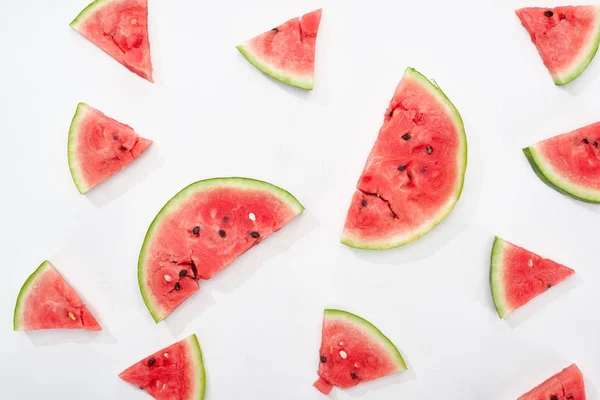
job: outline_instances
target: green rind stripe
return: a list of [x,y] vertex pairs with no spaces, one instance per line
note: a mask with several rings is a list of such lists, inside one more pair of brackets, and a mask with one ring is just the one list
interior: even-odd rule
[[268,192],[280,199],[292,209],[296,216],[305,210],[301,203],[289,192],[279,187],[266,182],[249,178],[237,177],[227,177],[223,178],[214,178],[198,181],[187,186],[170,199],[162,208],[158,213],[152,222],[146,234],[140,253],[138,261],[138,280],[141,294],[148,309],[156,323],[162,321],[168,315],[161,311],[159,306],[152,298],[149,289],[146,284],[146,278],[144,266],[146,262],[146,249],[150,242],[163,217],[173,210],[177,208],[187,200],[189,196],[195,193],[213,188],[229,187],[241,189],[256,190]]
[[498,314],[500,318],[504,318],[510,311],[507,306],[506,303],[505,293],[503,281],[503,271],[504,267],[503,258],[505,241],[496,235],[492,248],[490,262],[490,285],[492,297]]
[[203,400],[205,395],[206,387],[206,376],[202,353],[200,345],[196,335],[192,333],[186,340],[190,350],[193,355],[192,360],[194,367],[194,371],[196,375],[196,380],[199,386],[196,394],[193,400]]
[[46,260],[30,275],[23,285],[18,295],[15,307],[13,321],[13,328],[15,331],[24,329],[22,325],[21,317],[22,315],[22,309],[31,290],[34,283],[38,278],[42,277],[44,273],[48,271],[49,268],[52,268],[52,264]]
[[395,360],[398,368],[398,372],[407,370],[406,364],[403,358],[397,348],[390,339],[385,336],[380,330],[368,321],[361,317],[343,310],[335,309],[325,309],[324,316],[325,320],[341,319],[361,328],[364,331],[375,341],[383,345],[388,351],[388,355]]
[[71,27],[77,31],[80,24],[84,21],[101,7],[107,5],[111,3],[116,3],[122,0],[96,0],[84,8],[70,24]]
[[77,157],[77,150],[80,133],[79,128],[88,111],[91,107],[85,103],[81,102],[78,105],[70,126],[68,138],[68,161],[69,167],[73,181],[79,192],[82,194],[86,193],[90,188],[81,173]]
[[272,66],[271,66],[259,59],[257,55],[251,50],[247,44],[241,44],[236,47],[245,58],[253,65],[262,72],[284,83],[307,90],[313,90],[313,78],[309,76],[307,77],[295,76],[290,73],[279,70]]

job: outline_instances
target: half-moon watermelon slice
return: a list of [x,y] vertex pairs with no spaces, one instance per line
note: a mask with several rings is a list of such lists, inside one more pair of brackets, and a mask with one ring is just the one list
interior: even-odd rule
[[65,280],[52,264],[48,261],[44,261],[30,276],[23,285],[17,299],[14,314],[14,330],[70,329],[83,329],[93,331],[97,331],[102,329],[76,292]]
[[333,309],[325,309],[322,331],[322,341],[320,349],[320,360],[318,372],[319,378],[314,385],[318,390],[325,394],[329,394],[334,385],[343,389],[353,387],[361,383],[369,381],[406,370],[407,366],[395,345],[378,329],[365,319],[345,311]]
[[582,374],[576,364],[573,364],[551,377],[530,391],[519,397],[518,400],[585,400],[586,398],[584,379]]
[[597,52],[600,41],[600,6],[564,6],[553,8],[523,8],[515,11],[525,28],[529,33],[545,65],[549,71],[556,85],[564,85],[576,79],[587,67]]
[[305,209],[299,201],[287,191],[266,182],[245,178],[234,177],[208,179],[194,183],[185,188],[168,201],[155,218],[148,230],[139,256],[138,275],[140,290],[147,307],[156,322],[163,320],[181,303],[199,289],[198,279],[209,279],[241,255],[287,223]]
[[146,391],[153,397],[158,400],[202,400],[205,394],[206,382],[205,371],[201,349],[195,333],[183,340],[161,350],[147,357],[123,371],[118,377]]
[[490,279],[492,296],[499,316],[502,318],[552,287],[557,285],[575,273],[572,269],[517,246],[501,238],[496,237],[492,248],[491,259]]
[[600,121],[571,132],[556,136],[538,143],[523,150],[534,171],[542,181],[558,191],[580,200],[593,203],[600,203]]
[[148,5],[147,0],[96,0],[87,6],[70,24],[73,29],[85,37],[133,72],[153,83],[151,58],[148,31]]
[[152,141],[139,136],[132,128],[109,117],[85,103],[79,103],[77,109],[70,126],[68,144],[68,156],[69,166],[73,180],[80,193],[85,193],[128,165],[149,147]]
[[341,242],[352,247],[367,249],[387,249],[404,245],[418,239],[436,226],[451,212],[461,195],[467,162],[467,141],[461,115],[438,86],[413,69],[408,68],[398,86],[387,110],[383,125],[357,185],[347,216]]
[[322,9],[304,15],[300,18],[296,17],[238,46],[237,49],[258,69],[264,73],[284,83],[308,90],[313,90],[316,39],[320,22]]

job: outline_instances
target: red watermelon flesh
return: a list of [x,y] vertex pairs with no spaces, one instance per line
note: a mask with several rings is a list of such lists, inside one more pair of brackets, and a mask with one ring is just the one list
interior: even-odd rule
[[583,375],[576,365],[577,364],[573,364],[551,377],[538,386],[533,389],[529,392],[519,397],[518,400],[586,400],[585,388]]
[[152,69],[148,33],[148,7],[147,0],[96,0],[85,8],[73,21],[70,26],[133,72],[153,83]]
[[29,278],[24,284],[18,297],[14,315],[14,330],[67,329],[84,329],[94,331],[102,329],[76,292],[65,280],[49,261],[44,261]]
[[553,78],[556,84],[560,85],[568,83],[580,75],[591,61],[597,51],[600,40],[600,8],[596,6],[564,6],[553,8],[523,8],[515,11],[517,15],[529,33],[533,42],[536,46],[543,61]]
[[103,113],[84,103],[79,103],[69,131],[69,142],[68,146],[69,164],[74,182],[80,193],[85,193],[128,165],[149,147],[152,141],[141,137],[130,127],[104,115]]

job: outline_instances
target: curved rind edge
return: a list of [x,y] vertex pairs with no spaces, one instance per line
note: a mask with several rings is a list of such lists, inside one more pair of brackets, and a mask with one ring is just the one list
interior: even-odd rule
[[46,267],[53,266],[49,261],[45,260],[38,267],[28,278],[23,284],[17,297],[13,318],[13,328],[15,331],[22,330],[22,327],[19,318],[24,301],[26,298],[30,288],[34,281],[45,271]]
[[198,381],[201,387],[196,396],[197,396],[195,400],[203,400],[205,395],[206,387],[206,375],[201,347],[197,338],[196,334],[191,334],[186,340],[191,349],[195,354],[195,363]]
[[492,247],[490,259],[490,286],[492,298],[497,312],[500,318],[504,318],[509,312],[507,309],[504,298],[504,290],[501,279],[503,266],[502,262],[503,248],[505,242],[502,238],[495,236],[494,242]]
[[80,194],[85,194],[90,189],[84,181],[84,180],[80,175],[76,159],[76,150],[78,137],[77,136],[79,124],[85,115],[85,110],[82,109],[90,106],[85,103],[81,102],[78,103],[76,111],[72,119],[69,130],[68,139],[67,150],[68,162],[71,176],[76,187]]
[[69,25],[75,30],[77,31],[77,28],[81,22],[82,22],[94,11],[99,7],[119,0],[96,0],[86,6],[75,18]]

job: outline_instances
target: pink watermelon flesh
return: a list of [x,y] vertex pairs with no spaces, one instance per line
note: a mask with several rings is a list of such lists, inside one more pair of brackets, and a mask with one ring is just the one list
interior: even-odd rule
[[15,311],[15,330],[67,329],[81,329],[97,331],[102,329],[76,292],[64,279],[52,264],[46,260],[32,275],[23,287],[18,299]]
[[71,27],[91,41],[134,73],[152,82],[152,68],[148,35],[148,7],[147,0],[96,0],[80,13],[76,19],[71,23]]
[[85,193],[128,165],[149,147],[152,141],[141,137],[130,127],[106,116],[101,112],[84,103],[79,103],[77,110],[72,123],[69,135],[69,161],[72,174],[75,183],[81,193]]
[[577,364],[573,364],[551,377],[538,386],[533,389],[529,392],[519,397],[518,400],[585,400],[586,396],[583,375],[576,365]]

